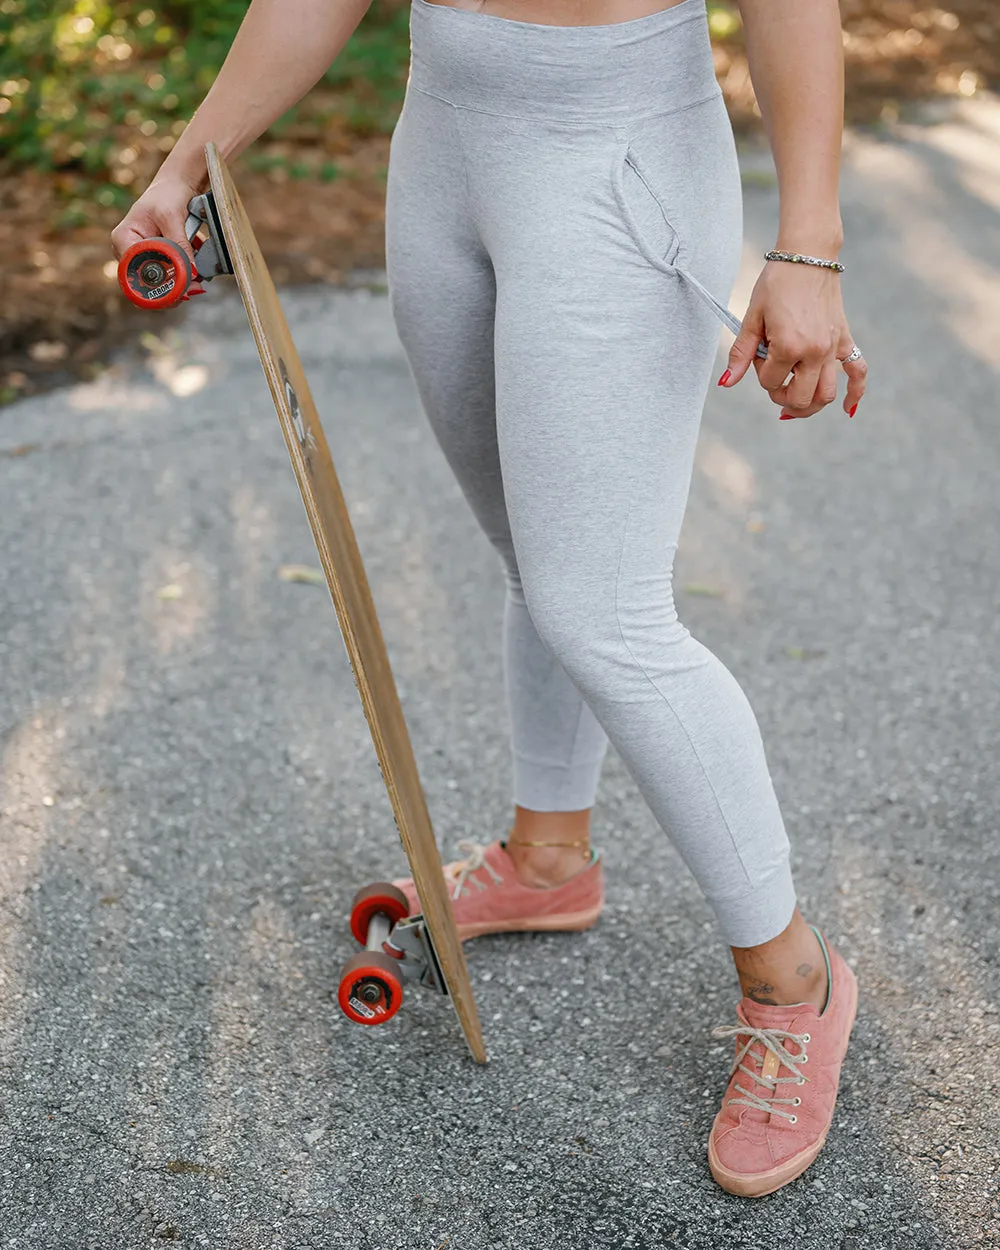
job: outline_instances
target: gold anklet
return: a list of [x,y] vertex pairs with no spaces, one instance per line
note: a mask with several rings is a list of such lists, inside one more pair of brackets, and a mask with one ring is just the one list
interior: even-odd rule
[[563,842],[537,841],[524,841],[515,839],[508,834],[506,846],[512,845],[526,847],[582,847],[582,854],[585,859],[589,859],[591,851],[589,839]]

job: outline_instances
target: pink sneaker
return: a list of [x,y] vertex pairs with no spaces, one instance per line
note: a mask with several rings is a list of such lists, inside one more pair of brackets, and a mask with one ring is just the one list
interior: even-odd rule
[[[594,925],[602,909],[604,897],[602,860],[597,852],[592,852],[590,863],[563,884],[551,887],[528,887],[518,881],[513,862],[501,841],[495,840],[485,847],[470,841],[459,841],[459,850],[468,857],[445,865],[444,871],[461,941],[496,932],[539,930],[582,930]],[[421,910],[412,877],[392,882],[406,894],[413,915]]]
[[732,1194],[757,1197],[772,1193],[805,1171],[822,1149],[833,1118],[841,1067],[856,1014],[858,990],[855,976],[838,951],[814,928],[826,960],[830,988],[826,1005],[820,1014],[811,1004],[765,1005],[744,996],[736,1009],[741,1024],[713,1029],[713,1037],[736,1036],[736,1056],[720,1112],[716,1115],[709,1138],[708,1154],[711,1173],[720,1186]]

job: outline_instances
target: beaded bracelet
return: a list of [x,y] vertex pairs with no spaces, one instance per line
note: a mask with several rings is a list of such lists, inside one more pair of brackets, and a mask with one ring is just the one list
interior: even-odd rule
[[798,253],[775,250],[764,253],[764,259],[768,261],[782,261],[807,264],[829,269],[838,273],[845,272],[845,266],[838,261],[823,259]]

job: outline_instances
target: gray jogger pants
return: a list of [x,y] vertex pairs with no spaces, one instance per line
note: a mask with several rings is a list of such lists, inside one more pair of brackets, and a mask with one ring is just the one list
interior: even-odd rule
[[387,198],[387,263],[392,311],[429,421],[475,515],[504,562],[507,584],[502,641],[514,754],[514,801],[534,811],[577,810],[592,806],[609,738],[707,897],[729,945],[748,946],[770,940],[788,925],[795,903],[787,839],[753,712],[734,677],[677,621],[671,571],[689,488],[699,423],[725,309],[741,250],[741,188],[732,132],[713,69],[704,0],[688,0],[648,17],[607,26],[546,27],[413,0],[411,69],[406,98],[392,141]]

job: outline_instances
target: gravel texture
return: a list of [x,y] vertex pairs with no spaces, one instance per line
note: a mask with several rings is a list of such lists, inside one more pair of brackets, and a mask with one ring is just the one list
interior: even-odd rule
[[[759,1203],[728,1197],[710,1181],[704,1147],[731,1056],[709,1029],[734,1020],[735,980],[709,911],[615,756],[609,756],[594,826],[609,867],[609,910],[591,933],[485,938],[467,948],[492,1060],[482,1071],[469,1061],[448,1003],[417,992],[384,1030],[364,1030],[343,1020],[328,996],[351,945],[344,914],[357,884],[404,865],[332,609],[323,588],[280,580],[280,565],[318,563],[236,293],[214,288],[179,329],[94,381],[0,411],[3,577],[0,583],[0,1247],[9,1250],[144,1250],[170,1243],[222,1250],[577,1250],[582,1247],[884,1250],[999,1245],[996,1054],[1000,1028],[998,505],[1000,107],[985,100],[935,124],[850,140],[844,184],[846,288],[855,333],[873,366],[872,388],[853,422],[836,408],[807,423],[784,423],[753,383],[711,394],[678,571],[682,616],[744,682],[760,718],[792,840],[803,911],[841,945],[861,980],[861,1008],[828,1147],[805,1177]],[[425,425],[377,282],[370,291],[288,290],[285,301],[353,511],[443,848],[505,828],[509,787],[498,641],[502,575]],[[732,304],[743,306],[761,251],[772,242],[776,195],[765,172],[749,169],[745,279]]]

